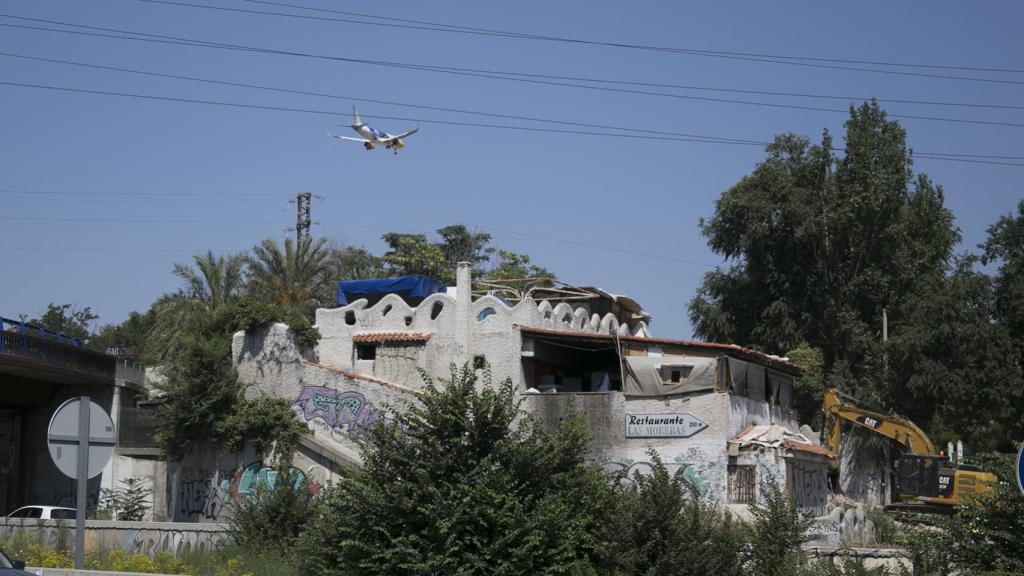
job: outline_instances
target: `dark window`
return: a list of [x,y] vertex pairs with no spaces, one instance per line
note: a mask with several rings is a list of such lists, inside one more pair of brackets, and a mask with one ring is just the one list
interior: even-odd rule
[[345,323],[350,326],[355,325],[356,323],[356,317],[353,311],[350,310],[345,312]]
[[358,360],[375,360],[378,344],[356,344],[356,354]]
[[441,302],[435,302],[432,307],[430,316],[432,320],[436,319],[440,314],[444,307],[444,304]]
[[51,511],[51,518],[56,519],[76,519],[76,512],[73,510],[62,510],[59,509]]
[[42,517],[42,509],[35,507],[25,507],[27,508],[20,509],[16,511],[9,516],[12,518],[33,518],[37,519]]
[[728,465],[728,502],[738,504],[753,504],[755,500],[755,483],[754,479],[755,473],[755,467],[751,465]]
[[681,376],[681,371],[679,370],[672,370],[671,375],[671,382],[677,383],[680,382]]
[[484,369],[486,365],[486,359],[484,355],[475,355],[473,361],[473,366],[474,370],[480,369]]

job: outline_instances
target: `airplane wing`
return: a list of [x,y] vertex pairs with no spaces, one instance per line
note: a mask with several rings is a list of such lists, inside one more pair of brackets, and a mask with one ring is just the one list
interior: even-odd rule
[[360,142],[365,143],[370,141],[362,138],[348,137],[336,135],[327,130],[328,135],[332,136],[332,137],[340,140],[344,140]]
[[419,131],[420,128],[418,124],[417,127],[411,130],[391,137],[390,139],[393,140],[401,139],[409,136]]

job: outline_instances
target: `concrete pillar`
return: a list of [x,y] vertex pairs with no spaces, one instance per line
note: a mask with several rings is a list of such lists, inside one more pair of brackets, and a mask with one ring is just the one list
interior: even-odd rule
[[471,316],[472,310],[472,288],[471,265],[467,262],[458,262],[456,285],[456,318],[455,322],[456,332],[456,340],[459,350],[456,362],[459,367],[471,361],[473,352],[471,338],[472,320]]

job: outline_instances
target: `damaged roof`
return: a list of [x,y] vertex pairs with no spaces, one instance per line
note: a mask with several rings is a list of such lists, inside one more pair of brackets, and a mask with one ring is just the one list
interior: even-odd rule
[[670,345],[717,351],[765,365],[793,375],[801,375],[805,370],[800,366],[790,362],[786,359],[756,351],[733,344],[714,343],[660,338],[644,337],[582,332],[573,332],[544,328],[519,325],[515,326],[524,334],[532,334],[571,339],[578,339],[612,341],[616,340],[624,342],[659,345]]
[[771,425],[752,425],[732,439],[727,442],[731,444],[736,444],[741,448],[753,446],[762,446],[772,448],[785,448],[835,459],[835,454],[825,448],[814,443],[801,433],[793,432],[781,425],[773,424]]

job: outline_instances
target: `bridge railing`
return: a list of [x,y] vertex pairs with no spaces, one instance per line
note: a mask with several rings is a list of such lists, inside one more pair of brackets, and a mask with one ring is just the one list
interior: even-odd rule
[[100,353],[67,343],[16,331],[0,331],[0,358],[6,357],[45,367],[92,377],[98,379],[114,381],[116,359]]

